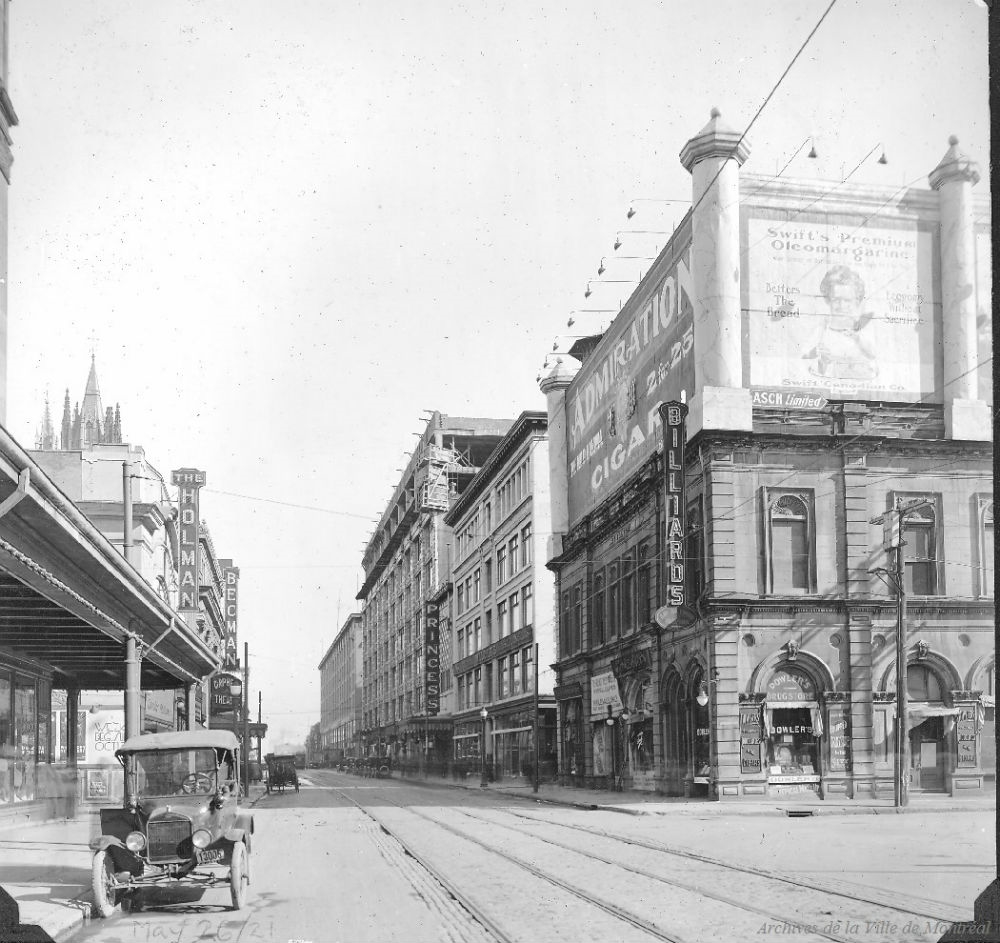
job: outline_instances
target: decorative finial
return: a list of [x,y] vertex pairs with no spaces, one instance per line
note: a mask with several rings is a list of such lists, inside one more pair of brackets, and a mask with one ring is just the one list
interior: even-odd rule
[[958,144],[959,140],[957,136],[953,134],[954,135],[950,135],[948,139],[949,145],[954,146]]
[[711,108],[710,116],[712,119],[721,117],[721,111],[716,107]]

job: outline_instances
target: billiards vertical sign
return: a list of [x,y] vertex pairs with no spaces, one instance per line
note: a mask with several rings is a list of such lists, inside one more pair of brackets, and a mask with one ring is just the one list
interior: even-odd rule
[[440,640],[439,607],[437,603],[427,602],[424,609],[424,665],[425,711],[428,716],[437,715],[440,709]]
[[685,561],[685,451],[687,406],[684,402],[671,401],[660,405],[659,410],[664,432],[664,471],[666,526],[666,606],[677,607],[685,605],[686,570]]
[[197,469],[183,468],[171,471],[171,483],[179,489],[179,563],[178,567],[179,589],[178,611],[197,611],[199,607],[200,555],[199,533],[200,525],[199,496],[201,487],[206,484],[206,472]]

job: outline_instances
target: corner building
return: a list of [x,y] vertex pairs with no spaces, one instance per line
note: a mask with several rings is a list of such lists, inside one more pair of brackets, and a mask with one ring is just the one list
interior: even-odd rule
[[317,751],[324,766],[349,757],[360,757],[360,737],[362,705],[362,670],[363,666],[361,614],[351,612],[318,665],[320,677],[321,706]]
[[511,420],[459,417],[433,412],[362,556],[365,580],[356,598],[363,602],[362,625],[363,686],[361,739],[364,755],[388,757],[395,762],[447,762],[451,754],[452,704],[450,646],[441,644],[439,672],[440,684],[439,710],[428,712],[425,700],[424,606],[433,602],[441,611],[440,640],[447,640],[446,615],[452,557],[452,535],[443,518],[511,426]]
[[[755,177],[741,171],[750,150],[714,110],[710,123],[680,151],[693,180],[692,208],[608,329],[578,341],[568,356],[553,357],[539,382],[548,402],[554,533],[549,564],[556,572],[560,607],[557,698],[560,776],[566,782],[730,799],[811,791],[824,797],[892,796],[897,643],[903,642],[909,698],[910,788],[915,791],[973,794],[995,775],[990,225],[988,195],[972,196],[980,171],[953,139],[926,187],[906,189]],[[922,504],[903,519],[906,632],[897,638],[897,598],[885,577],[893,558],[884,551],[880,515],[916,499]],[[668,497],[660,403],[684,402],[688,410],[680,498]],[[667,580],[681,574],[684,605],[667,607]]]

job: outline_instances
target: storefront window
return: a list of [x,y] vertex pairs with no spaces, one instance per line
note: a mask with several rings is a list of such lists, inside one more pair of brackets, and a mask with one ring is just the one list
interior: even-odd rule
[[13,771],[14,743],[11,707],[12,695],[12,688],[10,675],[8,671],[0,668],[0,804],[10,803],[11,799],[13,786]]
[[15,683],[14,700],[14,801],[29,801],[35,798],[35,782],[37,739],[37,714],[36,685],[34,680],[18,676]]
[[775,708],[772,713],[772,725],[769,743],[769,762],[772,773],[783,775],[814,775],[818,772],[817,757],[817,743],[811,717],[811,711],[807,708]]

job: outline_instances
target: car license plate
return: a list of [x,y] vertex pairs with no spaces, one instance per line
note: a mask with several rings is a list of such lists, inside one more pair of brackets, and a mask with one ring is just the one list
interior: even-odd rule
[[223,849],[211,849],[209,850],[199,851],[197,855],[198,862],[202,864],[221,861],[223,857]]

